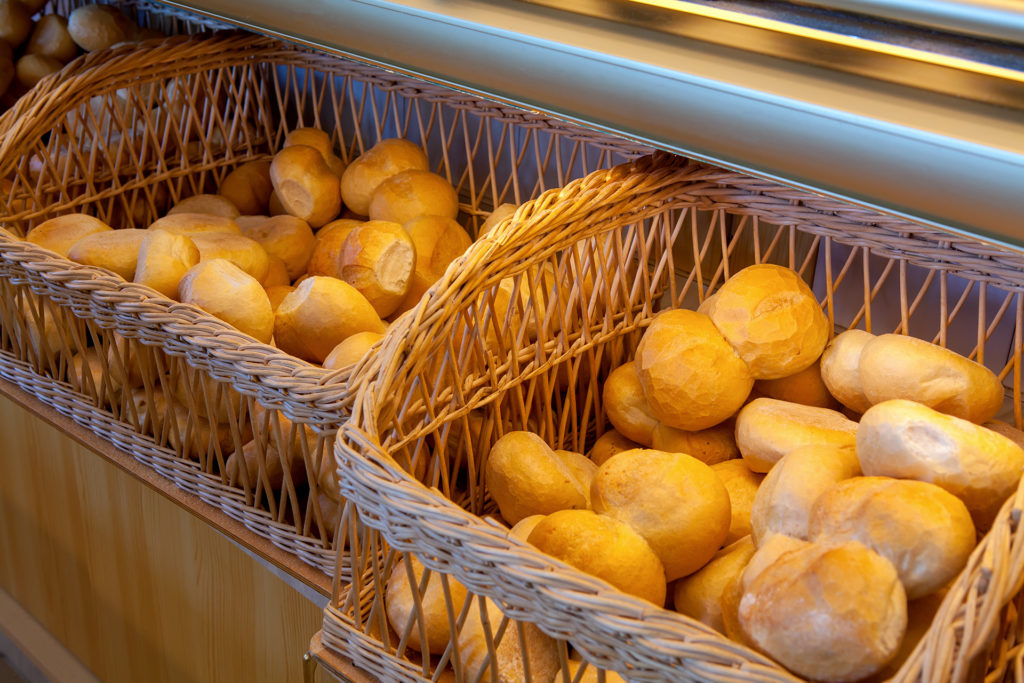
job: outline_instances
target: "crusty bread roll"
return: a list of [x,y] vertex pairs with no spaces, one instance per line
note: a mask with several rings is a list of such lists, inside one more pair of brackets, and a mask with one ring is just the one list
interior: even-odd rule
[[864,393],[859,375],[860,357],[865,346],[876,337],[870,333],[857,329],[850,329],[838,335],[828,344],[821,357],[820,366],[822,380],[830,392],[839,402],[856,413],[864,413],[872,404]]
[[764,475],[750,471],[742,459],[737,458],[709,465],[721,481],[728,493],[731,511],[731,519],[728,533],[722,544],[728,545],[751,534],[751,518],[753,502]]
[[348,235],[356,226],[360,225],[365,221],[341,218],[329,223],[316,232],[314,246],[307,267],[307,272],[311,275],[323,275],[341,279],[340,264],[341,249]]
[[137,229],[122,229],[96,232],[85,236],[73,245],[67,255],[70,259],[79,263],[107,268],[130,282],[134,277],[140,248],[148,231]]
[[341,179],[341,193],[345,205],[358,215],[368,216],[371,197],[374,191],[383,180],[399,172],[410,169],[428,170],[429,164],[426,155],[421,148],[409,141],[397,138],[389,138],[382,140],[355,159],[346,169]]
[[408,632],[407,645],[417,651],[438,655],[443,654],[452,639],[451,625],[460,615],[467,597],[466,587],[453,578],[431,571],[422,590],[425,568],[417,558],[410,554],[395,564],[388,581],[385,596],[385,608],[390,625],[400,638]]
[[289,286],[292,280],[289,276],[287,266],[281,258],[273,255],[268,255],[268,269],[266,275],[259,281],[266,290],[272,287]]
[[753,385],[753,379],[746,365],[718,331],[708,316],[688,310],[670,310],[658,314],[645,332],[636,350],[635,360],[644,392],[653,415],[661,422],[679,429],[694,431],[705,429],[721,422],[735,413],[746,399]]
[[664,568],[658,556],[645,539],[627,523],[606,515],[587,510],[563,509],[547,516],[539,522],[528,538],[528,542],[544,552],[582,571],[604,580],[624,592],[649,601],[659,607],[664,605],[667,589]]
[[508,203],[503,203],[494,208],[482,225],[479,230],[479,236],[481,237],[489,233],[504,219],[514,214],[519,205]]
[[275,313],[279,305],[289,293],[295,290],[295,286],[287,285],[277,285],[273,286],[265,287],[268,298]]
[[655,426],[652,432],[652,448],[669,452],[685,453],[694,457],[706,464],[710,465],[741,457],[735,440],[734,425],[731,420],[699,431],[689,431],[677,429],[659,422]]
[[314,276],[305,280],[280,303],[276,311],[274,330],[275,343],[286,352],[314,363],[322,363],[338,343],[355,333],[369,331],[383,334],[386,327],[367,300],[348,283],[331,277]]
[[[522,641],[519,626],[511,621],[502,629],[504,617],[499,607],[489,599],[477,597],[468,609],[467,616],[457,636],[458,654],[466,680],[492,681],[498,683],[517,683],[528,680],[553,681],[560,668],[557,642],[545,634],[534,623],[522,622]],[[500,631],[500,641],[495,642]]]
[[582,486],[586,501],[586,507],[590,509],[591,499],[591,488],[593,480],[598,470],[598,466],[583,454],[577,452],[561,449],[555,449],[555,454],[568,466]]
[[338,176],[332,171],[318,151],[305,145],[294,145],[281,150],[273,157],[270,174],[275,193],[287,213],[305,220],[312,228],[317,228],[335,219],[341,211],[341,201]]
[[18,82],[27,88],[31,88],[44,78],[61,70],[64,64],[55,58],[37,54],[25,54],[16,61],[15,68],[15,73]]
[[311,147],[317,150],[325,160],[329,156],[334,156],[333,145],[330,136],[327,132],[319,128],[313,127],[302,127],[291,130],[287,133],[283,142],[282,148],[297,145],[303,145]]
[[764,540],[774,534],[782,534],[807,541],[810,537],[809,525],[812,507],[819,495],[835,483],[860,475],[860,465],[855,448],[826,445],[809,445],[796,448],[785,455],[769,471],[755,494],[751,509],[752,535],[756,544],[761,545]]
[[17,0],[0,0],[0,38],[14,47],[20,46],[28,37],[33,27],[31,11]]
[[132,41],[138,27],[115,7],[110,5],[90,4],[73,9],[68,17],[68,31],[71,37],[78,46],[87,51],[104,50],[118,43]]
[[442,217],[429,215],[417,217],[402,226],[410,236],[415,247],[416,257],[415,265],[407,294],[394,313],[400,313],[413,308],[423,295],[444,273],[450,263],[464,253],[472,243],[470,236],[456,221]]
[[677,581],[673,588],[673,603],[675,610],[707,625],[724,634],[725,628],[722,613],[722,597],[728,584],[740,575],[755,551],[753,540],[748,536],[744,536],[718,551],[709,563],[696,572]]
[[36,22],[25,49],[26,54],[38,54],[53,58],[63,63],[70,61],[77,55],[78,49],[67,30],[68,23],[66,18],[56,14],[45,14]]
[[228,260],[216,258],[202,261],[188,270],[183,276],[179,284],[179,293],[181,302],[196,305],[263,343],[269,342],[274,332],[274,314],[269,299],[259,281]]
[[708,562],[723,544],[729,532],[731,517],[729,493],[719,478],[710,467],[690,456],[645,449],[638,449],[617,454],[603,464],[594,477],[591,490],[592,509],[596,512],[626,522],[648,542],[661,561],[668,581],[691,574]]
[[808,367],[792,375],[770,380],[757,380],[754,386],[755,390],[767,397],[790,402],[831,409],[839,409],[841,404],[833,397],[821,376],[820,361],[817,360]]
[[514,431],[506,434],[495,443],[487,458],[485,469],[487,490],[498,505],[502,517],[509,525],[514,525],[524,518],[536,514],[549,514],[559,510],[587,507],[586,485],[577,474],[544,440],[535,434],[524,431]]
[[259,486],[264,490],[279,491],[284,486],[286,465],[291,481],[297,484],[305,483],[307,478],[304,461],[291,450],[282,451],[277,444],[270,444],[254,439],[244,444],[241,450],[233,452],[225,461],[226,474],[230,485],[247,487],[251,490]]
[[144,237],[139,250],[134,282],[151,287],[169,298],[177,299],[179,282],[185,273],[199,262],[200,256],[198,249],[189,236],[151,228]]
[[828,543],[856,540],[889,560],[895,567],[909,599],[922,597],[939,590],[961,572],[975,546],[976,532],[967,508],[958,498],[936,485],[918,481],[866,476],[844,480],[826,489],[816,500],[812,509],[809,529],[811,540]]
[[87,235],[103,231],[112,231],[111,226],[91,216],[76,213],[64,215],[49,219],[31,229],[26,236],[25,240],[55,252],[60,255],[67,257],[74,244]]
[[698,310],[708,315],[725,338],[747,364],[754,379],[774,379],[795,374],[812,364],[821,354],[829,335],[829,324],[812,291],[800,277],[790,269],[770,264],[758,264],[743,269],[726,281],[714,296],[706,300]]
[[368,352],[372,346],[383,338],[383,334],[371,331],[367,331],[354,334],[341,341],[328,355],[323,363],[323,368],[334,370],[354,365]]
[[510,538],[515,538],[525,543],[528,541],[529,536],[540,521],[547,516],[542,514],[537,514],[526,517],[522,519],[514,525],[513,525],[508,534]]
[[408,232],[399,223],[377,220],[370,220],[351,229],[341,248],[339,258],[341,278],[353,286],[365,296],[381,318],[389,316],[401,304],[409,290],[417,257],[416,249]]
[[266,277],[270,263],[269,254],[258,242],[242,235],[230,233],[198,233],[190,236],[199,251],[201,261],[220,259],[228,260],[260,283]]
[[268,213],[270,196],[273,191],[273,187],[270,177],[270,162],[265,160],[245,162],[227,174],[218,189],[218,194],[231,201],[242,215],[261,215]]
[[202,214],[219,216],[234,219],[240,216],[240,211],[229,198],[216,194],[197,194],[183,199],[178,202],[168,211],[166,215],[185,214]]
[[371,220],[384,220],[404,224],[420,216],[433,215],[454,219],[459,212],[458,195],[455,189],[445,178],[426,170],[410,169],[398,173],[382,181],[374,191],[371,198],[368,215]]
[[264,221],[247,221],[241,227],[244,235],[260,243],[269,255],[279,257],[285,264],[289,281],[294,280],[305,273],[315,245],[316,239],[308,223],[297,217],[286,215],[267,217]]
[[241,230],[235,221],[227,217],[200,213],[179,213],[159,218],[147,227],[151,230],[159,229],[176,234],[191,236],[208,233],[232,233],[240,235]]
[[755,472],[768,472],[783,456],[799,447],[810,445],[839,446],[853,446],[856,440],[857,424],[836,411],[766,398],[758,398],[744,407],[736,417],[736,435],[737,445],[748,466]]
[[620,452],[633,449],[640,448],[641,445],[625,437],[614,429],[609,429],[597,439],[588,454],[588,456],[596,465],[600,466],[614,455]]
[[897,652],[907,624],[907,599],[895,569],[890,562],[859,543],[851,541],[840,545],[811,544],[782,554],[758,574],[743,592],[738,613],[744,631],[755,646],[798,675],[815,680],[854,681],[870,675],[885,665]]
[[942,412],[980,424],[994,417],[1002,407],[1004,396],[1002,384],[991,370],[952,351],[919,339],[902,335],[886,334],[877,337],[866,344],[860,356],[859,378],[865,394],[872,404],[899,398],[918,402]]
[[1024,450],[1008,438],[968,421],[939,412],[921,404],[901,399],[894,399],[873,406],[863,415],[857,435],[857,452],[864,475],[886,476],[934,483],[961,499],[966,505],[977,528],[983,532],[989,528],[1002,504],[1016,489],[1024,468]]
[[604,383],[602,393],[603,404],[608,420],[618,432],[627,438],[643,446],[650,447],[653,442],[653,433],[658,421],[651,413],[635,363],[630,361],[618,367],[609,374]]

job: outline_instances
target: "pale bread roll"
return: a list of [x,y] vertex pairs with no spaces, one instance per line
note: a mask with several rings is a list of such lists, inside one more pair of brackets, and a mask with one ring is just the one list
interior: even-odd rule
[[338,177],[330,168],[316,149],[303,145],[295,145],[281,149],[272,159],[270,173],[275,193],[287,213],[304,220],[313,228],[318,228],[335,219],[341,211],[341,200]]
[[494,208],[482,225],[479,230],[479,236],[482,237],[488,234],[503,220],[513,215],[518,208],[518,205],[509,203],[503,203]]
[[371,331],[367,331],[354,334],[341,341],[328,355],[322,364],[325,369],[339,369],[353,365],[362,359],[370,350],[372,346],[383,338],[383,334]]
[[551,449],[545,441],[535,434],[523,431],[514,431],[506,434],[493,445],[487,458],[485,469],[487,490],[498,505],[502,517],[509,525],[515,525],[523,518],[537,514],[549,514],[559,510],[574,508],[586,508],[588,503],[585,482],[581,481],[578,473]]
[[[189,379],[181,376],[177,381],[167,380],[163,385],[177,402],[183,405],[195,404],[195,411],[203,417],[219,424],[226,424],[230,422],[238,422],[237,416],[241,414],[242,407],[246,402],[244,396],[227,383],[219,382],[208,375],[200,373]],[[256,410],[258,414],[262,414],[263,408],[257,404]]]
[[727,545],[751,534],[752,528],[751,520],[753,501],[765,475],[753,472],[748,468],[742,459],[737,458],[710,465],[728,492],[731,514],[729,531],[722,545]]
[[25,54],[15,62],[15,75],[18,82],[26,88],[32,88],[45,77],[58,72],[63,68],[63,64],[55,58],[36,54]]
[[651,413],[635,363],[630,361],[613,370],[606,379],[602,391],[603,404],[608,420],[621,435],[643,446],[650,447],[653,442],[653,430],[659,422]]
[[852,541],[839,545],[812,544],[782,554],[756,576],[743,592],[738,613],[743,630],[755,646],[798,675],[816,680],[855,681],[880,670],[898,651],[907,623],[907,599],[895,569],[889,561],[857,542]]
[[207,233],[228,233],[241,234],[241,230],[234,220],[227,217],[201,213],[179,213],[159,218],[147,227],[151,230],[163,230],[171,233],[190,236]]
[[223,259],[229,261],[260,283],[267,275],[270,265],[270,260],[267,251],[257,242],[243,235],[230,233],[198,233],[191,236],[192,241],[200,252],[200,261]]
[[688,455],[641,449],[618,453],[603,464],[594,477],[591,490],[592,509],[597,513],[617,519],[629,525],[648,542],[661,561],[668,581],[693,573],[710,560],[728,537],[731,520],[731,507],[728,490],[710,467]]
[[409,141],[397,138],[388,138],[382,140],[355,159],[345,170],[341,178],[341,194],[345,205],[358,215],[368,216],[371,198],[374,191],[383,180],[399,172],[410,169],[428,170],[429,166],[427,156],[420,147]]
[[304,461],[290,450],[281,450],[278,444],[268,444],[255,439],[244,444],[241,450],[233,452],[225,461],[226,475],[230,485],[245,487],[252,490],[262,486],[263,490],[280,491],[284,485],[286,465],[290,480],[296,484],[304,484],[307,478]]
[[311,275],[323,275],[341,279],[341,248],[350,232],[365,221],[341,218],[324,225],[316,234],[314,245],[307,267],[307,272]]
[[[477,597],[469,608],[466,619],[457,636],[458,654],[467,680],[491,681],[495,683],[521,683],[526,680],[553,681],[560,668],[557,642],[545,634],[535,625],[528,622],[522,622],[523,640],[520,639],[520,629],[515,622],[506,623],[499,642],[494,642],[505,617],[498,606],[490,599]],[[493,643],[494,654],[492,658],[489,643]],[[487,627],[483,626],[486,618]]]
[[892,399],[912,400],[948,414],[980,424],[994,417],[1002,406],[1004,398],[1003,386],[991,370],[952,351],[919,339],[903,335],[885,334],[877,337],[865,345],[860,357],[859,378],[866,396],[873,405]]
[[636,350],[635,362],[651,412],[661,422],[679,429],[695,431],[714,426],[732,415],[743,405],[753,385],[753,379],[746,365],[718,331],[708,316],[688,310],[671,310],[658,314],[645,332]]
[[269,299],[259,281],[226,259],[213,259],[196,264],[184,274],[179,284],[179,293],[181,302],[196,305],[263,343],[269,342],[274,331],[274,314]]
[[78,54],[78,49],[68,31],[68,23],[66,18],[56,14],[46,14],[37,21],[25,47],[26,54],[37,54],[44,55],[65,63],[74,58]]
[[139,249],[136,271],[134,277],[134,282],[151,287],[169,298],[177,299],[179,282],[185,273],[199,262],[200,257],[199,250],[188,236],[169,232],[159,229],[149,229],[144,237]]
[[444,273],[450,263],[464,253],[473,242],[469,235],[456,221],[443,217],[430,215],[417,217],[402,226],[410,236],[415,247],[416,259],[407,294],[394,313],[400,313],[413,308],[423,295]]
[[737,445],[749,468],[757,472],[768,472],[783,456],[799,447],[811,445],[836,446],[853,446],[856,440],[857,424],[836,411],[766,398],[758,398],[743,408],[736,418],[736,437]]
[[381,220],[370,220],[351,229],[341,247],[339,264],[341,277],[365,296],[381,318],[385,318],[395,311],[405,298],[412,283],[412,278],[417,258],[416,248],[409,233],[398,223]]
[[705,300],[699,310],[708,315],[728,342],[746,363],[754,379],[774,379],[794,374],[808,367],[821,355],[829,336],[829,324],[812,291],[800,277],[790,269],[770,264],[758,264],[743,269],[727,280],[712,298]]
[[1024,468],[1024,449],[1002,435],[968,421],[939,412],[921,404],[906,400],[896,399],[875,405],[863,415],[857,435],[857,452],[864,475],[913,479],[936,484],[961,499],[967,507],[977,528],[983,532],[989,528],[1003,502],[1015,491]]
[[819,359],[808,367],[792,375],[770,380],[756,380],[755,389],[765,396],[785,401],[818,407],[833,409],[838,409],[841,405],[832,395],[822,378]]
[[797,448],[784,455],[766,475],[754,497],[751,510],[752,534],[754,541],[760,546],[763,541],[774,534],[781,534],[798,539],[809,540],[811,511],[815,501],[823,492],[836,483],[860,475],[860,465],[855,448],[824,445],[809,445]]
[[87,235],[75,243],[67,253],[70,259],[79,263],[107,268],[130,282],[134,277],[139,253],[143,240],[149,231],[137,229],[124,229],[97,232]]
[[754,553],[755,549],[752,539],[748,535],[737,540],[718,551],[709,563],[696,572],[677,581],[673,588],[673,604],[676,611],[699,621],[724,634],[725,628],[722,613],[722,597],[729,583],[740,575]]
[[432,172],[415,169],[400,172],[382,181],[373,192],[370,203],[368,216],[372,220],[394,221],[402,225],[422,215],[434,215],[452,219],[456,218],[459,210],[458,195],[454,187],[444,178]]
[[897,570],[909,600],[922,597],[938,590],[959,574],[975,546],[976,534],[970,514],[962,501],[938,486],[925,482],[868,476],[846,479],[825,490],[813,504],[809,528],[811,539],[818,542],[832,543],[850,540],[858,541],[890,561]]
[[110,5],[90,4],[73,9],[68,17],[68,31],[71,37],[78,46],[87,51],[105,50],[116,44],[131,41],[139,28],[115,7]]
[[528,542],[544,552],[580,570],[603,580],[622,591],[648,601],[659,607],[664,605],[667,589],[664,568],[657,555],[645,539],[626,522],[588,510],[564,509],[545,516],[528,536]]
[[273,187],[270,177],[270,162],[265,160],[245,162],[227,174],[218,189],[218,193],[232,202],[242,215],[261,215],[268,212],[270,196],[273,191]]
[[294,216],[282,215],[267,218],[262,221],[246,221],[241,227],[245,236],[258,242],[270,256],[280,258],[285,266],[289,282],[296,279],[306,272],[316,241],[314,234],[308,223]]
[[659,422],[655,426],[652,432],[652,449],[670,452],[686,453],[709,465],[713,465],[740,457],[740,453],[735,440],[735,428],[731,420],[696,432],[677,429]]
[[871,406],[871,402],[864,393],[859,374],[860,358],[864,347],[876,337],[864,330],[850,329],[836,336],[828,345],[822,354],[820,366],[822,379],[829,391],[839,402],[856,413],[863,413]]
[[[408,632],[407,645],[417,651],[432,654],[443,654],[453,637],[450,626],[460,615],[467,597],[466,587],[453,578],[431,571],[422,590],[425,568],[414,555],[407,555],[396,563],[388,580],[385,596],[385,608],[390,625],[400,638]],[[450,623],[449,614],[453,615]]]
[[219,216],[234,219],[240,217],[240,211],[229,198],[215,194],[199,194],[180,200],[167,213],[167,215],[186,214],[203,214]]
[[53,251],[62,256],[67,257],[71,249],[79,240],[88,235],[100,232],[113,230],[110,226],[96,218],[83,214],[76,213],[60,216],[46,220],[30,230],[24,239],[29,242]]
[[595,442],[588,454],[589,459],[599,466],[601,465],[614,455],[620,452],[633,449],[640,448],[641,445],[625,437],[614,429],[610,429],[600,436]]

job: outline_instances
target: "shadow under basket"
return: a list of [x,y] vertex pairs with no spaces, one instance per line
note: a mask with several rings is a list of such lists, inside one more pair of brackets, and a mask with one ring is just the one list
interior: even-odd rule
[[42,82],[0,120],[0,245],[0,373],[69,415],[282,548],[329,575],[337,563],[332,538],[340,508],[330,453],[337,426],[348,417],[355,366],[331,372],[252,339],[194,306],[181,304],[103,269],[81,265],[17,238],[47,219],[70,213],[87,213],[116,228],[145,228],[182,198],[215,190],[229,171],[250,160],[271,158],[291,129],[317,125],[330,133],[336,152],[346,163],[385,137],[405,137],[425,149],[433,169],[458,188],[462,223],[474,236],[494,205],[519,203],[550,188],[640,154],[605,137],[395,75],[258,36],[230,33],[204,37],[176,37],[84,55],[55,78]]
[[[695,308],[732,274],[748,264],[770,262],[792,267],[811,286],[835,333],[851,328],[911,335],[949,347],[990,367],[1003,381],[1007,396],[1002,417],[1020,426],[1021,352],[1024,323],[1024,254],[668,155],[658,154],[584,178],[523,206],[500,240],[470,252],[414,310],[361,373],[351,419],[341,428],[334,448],[346,508],[339,531],[351,548],[338,567],[354,581],[337,589],[324,615],[323,642],[383,680],[491,680],[503,635],[536,628],[552,641],[554,678],[522,647],[512,652],[544,681],[598,680],[609,670],[638,681],[792,681],[796,677],[768,658],[693,620],[638,599],[509,537],[486,490],[485,461],[494,442],[509,431],[529,429],[557,448],[585,453],[608,425],[600,391],[606,374],[631,358],[640,336],[657,311],[673,307]],[[1024,536],[1019,527],[1024,489],[1016,490],[953,583],[923,637],[879,676],[899,681],[998,680],[1020,665]],[[452,598],[457,583],[500,606],[485,635],[484,669],[452,636],[481,602]],[[428,612],[441,614],[442,641],[428,658],[411,646],[425,630]],[[385,604],[391,580],[411,595],[409,621],[389,621]],[[429,611],[423,608],[430,575],[445,588]],[[572,674],[566,663],[577,655],[592,664],[590,673]],[[412,556],[427,570],[413,572]]]

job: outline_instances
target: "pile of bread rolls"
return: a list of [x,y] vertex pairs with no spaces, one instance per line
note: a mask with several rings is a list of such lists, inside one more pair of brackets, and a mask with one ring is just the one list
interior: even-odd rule
[[764,264],[740,270],[696,311],[670,310],[655,316],[637,346],[634,360],[610,372],[603,387],[603,408],[613,428],[597,439],[588,455],[554,450],[534,433],[510,432],[496,442],[485,461],[486,486],[513,535],[658,607],[666,604],[768,655],[798,675],[816,680],[851,681],[895,671],[927,628],[946,587],[957,576],[1024,472],[1023,433],[993,419],[1004,401],[1003,385],[989,369],[940,346],[910,337],[850,330],[828,342],[828,323],[809,287],[790,269]]

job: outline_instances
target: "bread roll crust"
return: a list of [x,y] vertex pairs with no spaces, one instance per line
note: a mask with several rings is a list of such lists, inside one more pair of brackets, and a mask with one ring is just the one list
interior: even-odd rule
[[78,50],[67,29],[68,24],[67,19],[56,14],[48,14],[39,18],[34,27],[25,49],[25,53],[44,55],[65,63],[74,58]]
[[179,285],[180,300],[184,303],[192,303],[264,343],[270,342],[274,327],[274,313],[268,298],[260,282],[226,259],[204,260],[190,269],[183,275]]
[[409,169],[391,176],[380,183],[374,191],[370,200],[369,213],[370,220],[380,220],[391,221],[404,224],[423,215],[434,215],[452,219],[456,218],[459,210],[458,195],[454,187],[444,178],[432,172],[415,169]]
[[599,466],[616,454],[623,451],[635,449],[641,447],[641,445],[627,438],[614,429],[609,429],[596,440],[590,451],[587,455],[595,464]]
[[97,232],[87,235],[75,243],[69,251],[69,258],[79,263],[107,268],[130,282],[134,277],[140,248],[148,231],[137,229],[124,229]]
[[242,215],[261,215],[268,212],[270,196],[273,191],[273,187],[270,177],[270,161],[260,160],[243,163],[226,175],[217,192],[232,202]]
[[373,220],[360,224],[351,229],[341,247],[339,258],[341,278],[353,286],[363,294],[382,318],[389,316],[401,304],[409,290],[417,257],[417,253],[411,237],[400,224],[393,222]]
[[735,441],[734,424],[730,420],[709,428],[697,431],[680,430],[658,422],[652,432],[652,448],[663,451],[688,454],[709,465],[713,465],[740,457],[740,453]]
[[382,140],[355,159],[345,170],[341,178],[341,193],[345,205],[358,215],[368,216],[371,198],[373,193],[382,181],[399,172],[410,169],[429,170],[428,158],[421,148],[408,140],[397,138],[388,138]]
[[602,391],[603,404],[608,420],[621,435],[644,446],[650,447],[653,442],[653,431],[659,422],[651,413],[635,363],[627,362],[611,372],[606,379]]
[[728,492],[731,511],[729,530],[723,544],[728,545],[750,535],[752,530],[752,508],[754,499],[765,475],[753,472],[747,467],[742,459],[734,459],[717,463],[710,466]]
[[91,216],[77,213],[64,215],[49,219],[31,229],[25,237],[26,241],[51,250],[66,258],[74,244],[87,235],[99,232],[112,230],[111,226]]
[[159,229],[148,229],[140,246],[134,281],[152,288],[171,299],[177,299],[179,283],[185,272],[198,263],[200,258],[199,250],[188,236]]
[[736,438],[738,447],[747,465],[755,472],[768,472],[783,456],[799,447],[813,445],[851,447],[856,443],[857,424],[836,411],[766,398],[758,398],[746,405],[736,417]]
[[857,413],[864,413],[871,405],[871,401],[865,396],[859,375],[860,358],[864,348],[875,336],[863,330],[851,329],[836,336],[828,345],[823,352],[820,365],[822,379],[831,394],[843,405]]
[[[436,572],[431,572],[418,601],[420,609],[416,609],[413,591],[419,593],[425,568],[420,561],[410,554],[404,560],[396,562],[386,586],[385,607],[392,628],[400,637],[408,631],[407,645],[416,651],[442,655],[452,639],[449,618],[449,608],[456,618],[460,614],[468,594],[465,586],[453,578],[445,577]],[[406,562],[410,562],[415,583],[410,584],[409,571]],[[447,595],[451,598],[446,600],[445,581],[447,581]],[[427,638],[424,642],[421,632],[421,627]]]
[[755,551],[753,540],[748,536],[744,536],[718,551],[709,563],[696,572],[677,581],[673,588],[673,604],[676,611],[699,621],[724,634],[726,633],[722,612],[722,597],[729,583],[740,575]]
[[342,209],[338,177],[330,168],[317,150],[304,144],[282,148],[272,159],[270,173],[275,193],[287,213],[305,220],[312,228],[318,228],[336,218]]

